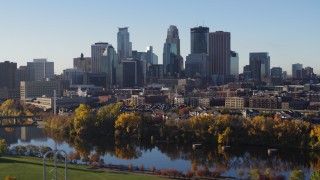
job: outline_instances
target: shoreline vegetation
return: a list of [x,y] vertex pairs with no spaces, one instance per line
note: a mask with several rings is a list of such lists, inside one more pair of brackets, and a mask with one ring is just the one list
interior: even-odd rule
[[70,116],[50,116],[44,119],[47,128],[60,133],[66,136],[89,136],[102,135],[112,137],[123,140],[144,140],[161,142],[194,143],[199,142],[207,144],[236,145],[257,145],[275,147],[285,147],[302,148],[316,150],[320,150],[320,126],[310,124],[312,123],[302,120],[283,120],[276,115],[272,116],[256,116],[252,118],[246,118],[241,116],[224,114],[217,115],[207,114],[191,117],[187,119],[164,119],[162,115],[154,115],[135,112],[129,113],[121,113],[119,108],[123,106],[122,102],[104,106],[93,112],[88,105],[81,104],[75,111],[74,115]]

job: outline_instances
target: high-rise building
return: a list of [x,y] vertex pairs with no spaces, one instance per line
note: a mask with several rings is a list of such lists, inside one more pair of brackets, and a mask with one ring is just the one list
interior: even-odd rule
[[153,48],[152,46],[148,46],[146,49],[146,62],[150,64],[158,64],[158,56],[153,52]]
[[282,68],[280,67],[274,67],[272,68],[271,69],[271,82],[275,85],[281,85],[283,80],[283,75]]
[[303,70],[303,78],[306,79],[311,79],[316,78],[316,74],[314,74],[313,69],[312,67],[305,67]]
[[72,68],[74,69],[67,69],[63,70],[63,77],[65,80],[69,80],[69,84],[72,85],[81,85],[83,84],[84,72],[80,69]]
[[302,73],[303,65],[298,63],[294,64],[292,64],[292,78],[295,79],[301,79],[302,77]]
[[199,54],[203,53],[208,54],[209,38],[209,29],[208,27],[204,27],[201,26],[197,27],[191,28],[191,54]]
[[108,43],[103,42],[99,42],[92,45],[91,46],[91,60],[92,58],[91,64],[92,72],[98,73],[96,72],[101,72],[101,58],[105,50],[108,46]]
[[131,57],[132,49],[132,43],[130,42],[130,38],[128,30],[128,27],[123,27],[125,28],[119,28],[119,30],[117,34],[117,50],[119,54],[121,60],[125,60],[127,58]]
[[250,59],[249,60],[251,72],[252,73],[251,76],[255,81],[259,83],[262,82],[266,82],[267,79],[270,78],[270,57],[268,53],[266,52],[257,52],[255,53],[250,53],[249,56]]
[[230,60],[230,75],[234,76],[235,80],[238,81],[239,77],[239,57],[237,52],[233,51],[231,51],[230,54],[231,55]]
[[200,54],[189,54],[186,58],[186,67],[185,69],[186,77],[194,78],[196,77],[200,78],[200,77],[204,78],[208,76],[208,65],[207,67],[208,61],[208,55],[204,53]]
[[81,53],[80,57],[76,58],[73,59],[73,67],[81,70],[84,72],[91,72],[92,70],[92,64],[91,59],[92,61],[91,57],[84,57],[83,53]]
[[0,88],[6,87],[7,88],[15,88],[15,76],[17,68],[17,63],[6,61],[4,62],[0,62]]
[[209,33],[209,74],[212,78],[214,84],[221,84],[225,83],[225,79],[230,75],[230,59],[231,45],[230,40],[231,42],[231,37],[230,32],[216,31],[217,32],[213,32]]
[[27,67],[30,69],[34,70],[35,80],[36,81],[40,81],[46,79],[53,79],[54,77],[54,62],[50,62],[46,60],[48,59],[34,59],[33,62],[27,62]]
[[26,66],[21,66],[16,70],[15,85],[16,83],[15,87],[19,88],[21,80],[22,81],[27,81],[27,82],[31,81],[35,81],[35,79],[34,70],[29,68]]
[[143,86],[144,81],[144,77],[143,77],[145,73],[143,71],[143,67],[145,66],[145,62],[140,60],[134,59],[130,59],[122,61],[121,66],[118,66],[116,71],[117,75],[117,85],[121,87],[132,88],[138,86]]
[[164,71],[165,77],[173,77],[177,78],[180,77],[181,70],[183,69],[183,59],[181,55],[180,54],[180,44],[179,33],[177,27],[173,25],[172,25],[168,28],[166,41],[164,44],[163,57],[163,61]]
[[119,59],[119,57],[114,48],[110,43],[109,45],[103,54],[101,61],[101,72],[103,72],[107,74],[107,80],[106,84],[107,88],[112,88],[115,84],[116,86],[116,66],[118,66],[120,62]]

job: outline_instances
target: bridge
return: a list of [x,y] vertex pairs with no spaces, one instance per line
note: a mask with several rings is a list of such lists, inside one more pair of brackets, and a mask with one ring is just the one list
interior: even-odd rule
[[[13,127],[30,126],[36,126],[38,121],[41,121],[41,118],[38,116],[0,116],[0,127]],[[31,124],[27,124],[23,123],[26,121],[31,121]],[[3,124],[5,119],[6,123],[7,124]]]

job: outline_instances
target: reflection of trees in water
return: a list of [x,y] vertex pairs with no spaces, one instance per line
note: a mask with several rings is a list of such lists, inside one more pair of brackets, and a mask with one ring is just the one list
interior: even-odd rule
[[194,167],[203,167],[217,169],[223,172],[232,169],[263,169],[270,168],[276,172],[280,172],[289,171],[295,169],[307,169],[311,168],[319,169],[320,165],[320,155],[314,152],[301,149],[280,148],[276,154],[268,155],[266,147],[240,146],[232,147],[226,151],[223,151],[220,146],[212,145],[207,145],[195,150],[192,149],[192,144],[182,143],[158,143],[154,144],[149,141],[134,141],[130,139],[114,139],[114,137],[81,137],[77,136],[65,138],[53,133],[47,135],[51,137],[56,141],[61,142],[65,141],[72,146],[80,153],[82,157],[88,157],[91,151],[93,150],[102,155],[108,154],[126,160],[138,158],[142,156],[143,151],[150,151],[156,147],[160,152],[165,154],[172,160],[180,159],[189,160]]

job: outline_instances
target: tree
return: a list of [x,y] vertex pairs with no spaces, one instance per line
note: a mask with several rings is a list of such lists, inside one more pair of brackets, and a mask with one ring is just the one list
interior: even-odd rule
[[320,178],[320,170],[316,171],[315,171],[311,174],[310,179],[311,180],[319,180]]
[[7,100],[3,103],[2,104],[0,107],[0,112],[2,116],[18,116],[22,115],[22,106],[14,101],[15,100],[9,99]]
[[127,135],[136,135],[140,127],[141,123],[141,116],[138,116],[133,113],[126,113],[118,116],[117,120],[115,122],[115,128],[123,133]]
[[80,104],[78,108],[75,111],[74,123],[74,127],[76,131],[77,134],[81,134],[86,132],[88,129],[90,125],[90,123],[93,123],[92,117],[91,110],[89,106],[84,104]]
[[9,147],[6,143],[5,139],[0,139],[0,157],[8,152],[9,148]]

